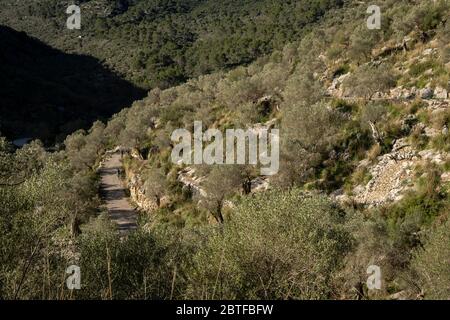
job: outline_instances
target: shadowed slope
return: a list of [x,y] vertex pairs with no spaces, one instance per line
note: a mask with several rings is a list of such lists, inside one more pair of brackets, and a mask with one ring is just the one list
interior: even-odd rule
[[0,131],[11,139],[23,136],[38,138],[51,142],[58,134],[62,137],[78,129],[88,127],[97,119],[106,119],[123,108],[129,106],[134,100],[144,97],[144,92],[105,68],[97,59],[85,56],[66,54],[50,47],[40,41],[7,27],[0,26],[0,81]]

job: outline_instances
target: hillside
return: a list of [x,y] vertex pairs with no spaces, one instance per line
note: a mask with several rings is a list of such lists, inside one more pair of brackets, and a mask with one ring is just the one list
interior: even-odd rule
[[[7,254],[1,256],[0,296],[8,298],[147,299],[265,300],[386,299],[450,299],[450,133],[450,1],[385,0],[381,5],[382,23],[379,31],[366,28],[368,1],[345,1],[344,5],[327,11],[320,20],[302,31],[304,36],[252,61],[233,68],[195,77],[178,86],[152,89],[145,98],[122,110],[105,123],[97,121],[88,132],[80,130],[66,138],[63,151],[48,154],[37,141],[14,152],[5,138],[0,140],[0,204],[5,212],[0,216],[0,244]],[[231,128],[261,132],[265,129],[280,129],[279,172],[270,176],[261,175],[261,165],[242,164],[234,165],[183,164],[172,159],[171,154],[176,148],[172,135],[177,129],[195,135],[197,121],[202,121],[203,129],[217,129],[216,134]],[[115,168],[114,179],[122,178],[139,216],[137,228],[123,237],[110,219],[117,207],[111,209],[111,199],[98,197],[98,170],[119,159],[123,162]],[[74,263],[82,267],[84,280],[83,289],[60,297],[60,277],[66,266]],[[27,258],[30,244],[39,250],[31,264],[48,276],[45,284],[38,274],[22,277],[18,265]],[[369,282],[372,269],[381,271],[379,287]],[[120,188],[119,201],[127,197]]]
[[10,138],[28,137],[40,139],[47,142],[53,143],[58,135],[60,141],[68,134],[82,128],[88,129],[94,120],[101,119],[107,119],[135,100],[143,97],[143,91],[137,88],[106,68],[96,58],[74,54],[68,54],[52,48],[38,40],[4,26],[0,26],[0,38],[3,44],[0,49],[0,115],[0,132]]
[[[97,0],[79,1],[82,13],[82,30],[68,31],[65,26],[67,18],[66,9],[73,1],[47,0],[20,1],[12,0],[3,0],[0,15],[0,25],[7,25],[19,31],[23,31],[65,52],[92,56],[103,62],[111,69],[125,76],[127,80],[147,89],[155,87],[168,87],[192,77],[248,63],[288,42],[300,37],[311,23],[317,21],[328,9],[342,5],[342,1],[322,0],[313,1],[229,0],[224,1],[206,0],[172,0],[168,1],[154,0]],[[77,38],[82,35],[82,42]]]

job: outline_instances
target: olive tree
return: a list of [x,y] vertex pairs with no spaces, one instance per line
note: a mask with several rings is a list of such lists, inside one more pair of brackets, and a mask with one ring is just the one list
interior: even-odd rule
[[161,200],[163,196],[167,193],[168,184],[166,176],[163,171],[159,168],[150,168],[146,173],[145,191],[147,196],[149,196],[155,199],[155,202],[158,208],[161,206]]
[[361,67],[354,73],[344,81],[343,85],[346,92],[347,93],[354,97],[361,98],[368,100],[372,98],[375,93],[386,91],[395,85],[395,76],[392,71],[391,67],[385,64],[378,65],[380,66],[365,65]]
[[229,197],[237,192],[243,183],[243,174],[240,166],[232,165],[218,165],[213,167],[207,176],[203,184],[206,194],[202,197],[201,202],[205,208],[209,210],[213,215],[217,222],[222,223],[224,222],[223,211],[224,202]]
[[344,212],[339,209],[324,197],[304,194],[298,188],[287,192],[273,191],[245,198],[236,208],[229,219],[209,237],[207,242],[194,259],[196,268],[191,277],[193,281],[189,292],[191,298],[202,299],[323,299],[332,297],[332,283],[333,275],[341,266],[343,258],[353,244],[345,226],[347,218]]
[[441,299],[446,300],[450,299],[450,220],[433,230],[429,235],[428,240],[423,248],[418,249],[412,263],[413,268],[417,273],[417,278],[412,279],[423,289],[426,299]]

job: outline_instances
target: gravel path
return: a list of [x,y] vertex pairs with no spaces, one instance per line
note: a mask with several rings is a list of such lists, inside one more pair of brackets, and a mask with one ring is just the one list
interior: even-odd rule
[[109,155],[108,157],[104,162],[99,172],[101,177],[101,196],[107,207],[111,220],[117,224],[120,235],[125,235],[137,228],[137,221],[138,215],[135,209],[131,206],[130,201],[122,182],[119,178],[118,174],[118,170],[122,168],[121,157],[119,152]]

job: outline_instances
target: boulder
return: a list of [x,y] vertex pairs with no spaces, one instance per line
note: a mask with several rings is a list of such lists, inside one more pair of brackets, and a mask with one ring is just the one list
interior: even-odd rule
[[426,56],[434,54],[436,51],[436,49],[432,48],[427,48],[429,49],[425,49],[422,54],[424,56]]
[[424,99],[429,99],[433,98],[434,93],[433,89],[429,88],[424,88],[426,89],[423,89],[419,91],[420,95],[421,98]]
[[446,172],[442,174],[441,177],[441,182],[444,183],[450,182],[450,172]]
[[349,73],[342,75],[334,79],[333,80],[332,84],[328,87],[327,92],[330,96],[335,96],[340,98],[344,96],[344,91],[342,87],[342,85],[346,78],[350,76],[351,74],[352,73]]
[[448,97],[448,91],[445,89],[441,87],[437,87],[434,91],[434,97],[437,99],[447,99]]
[[401,99],[402,97],[403,88],[401,87],[395,87],[397,88],[393,88],[390,92],[390,98],[393,99]]
[[427,70],[423,73],[423,75],[428,76],[434,75],[433,74],[433,69],[431,68]]

